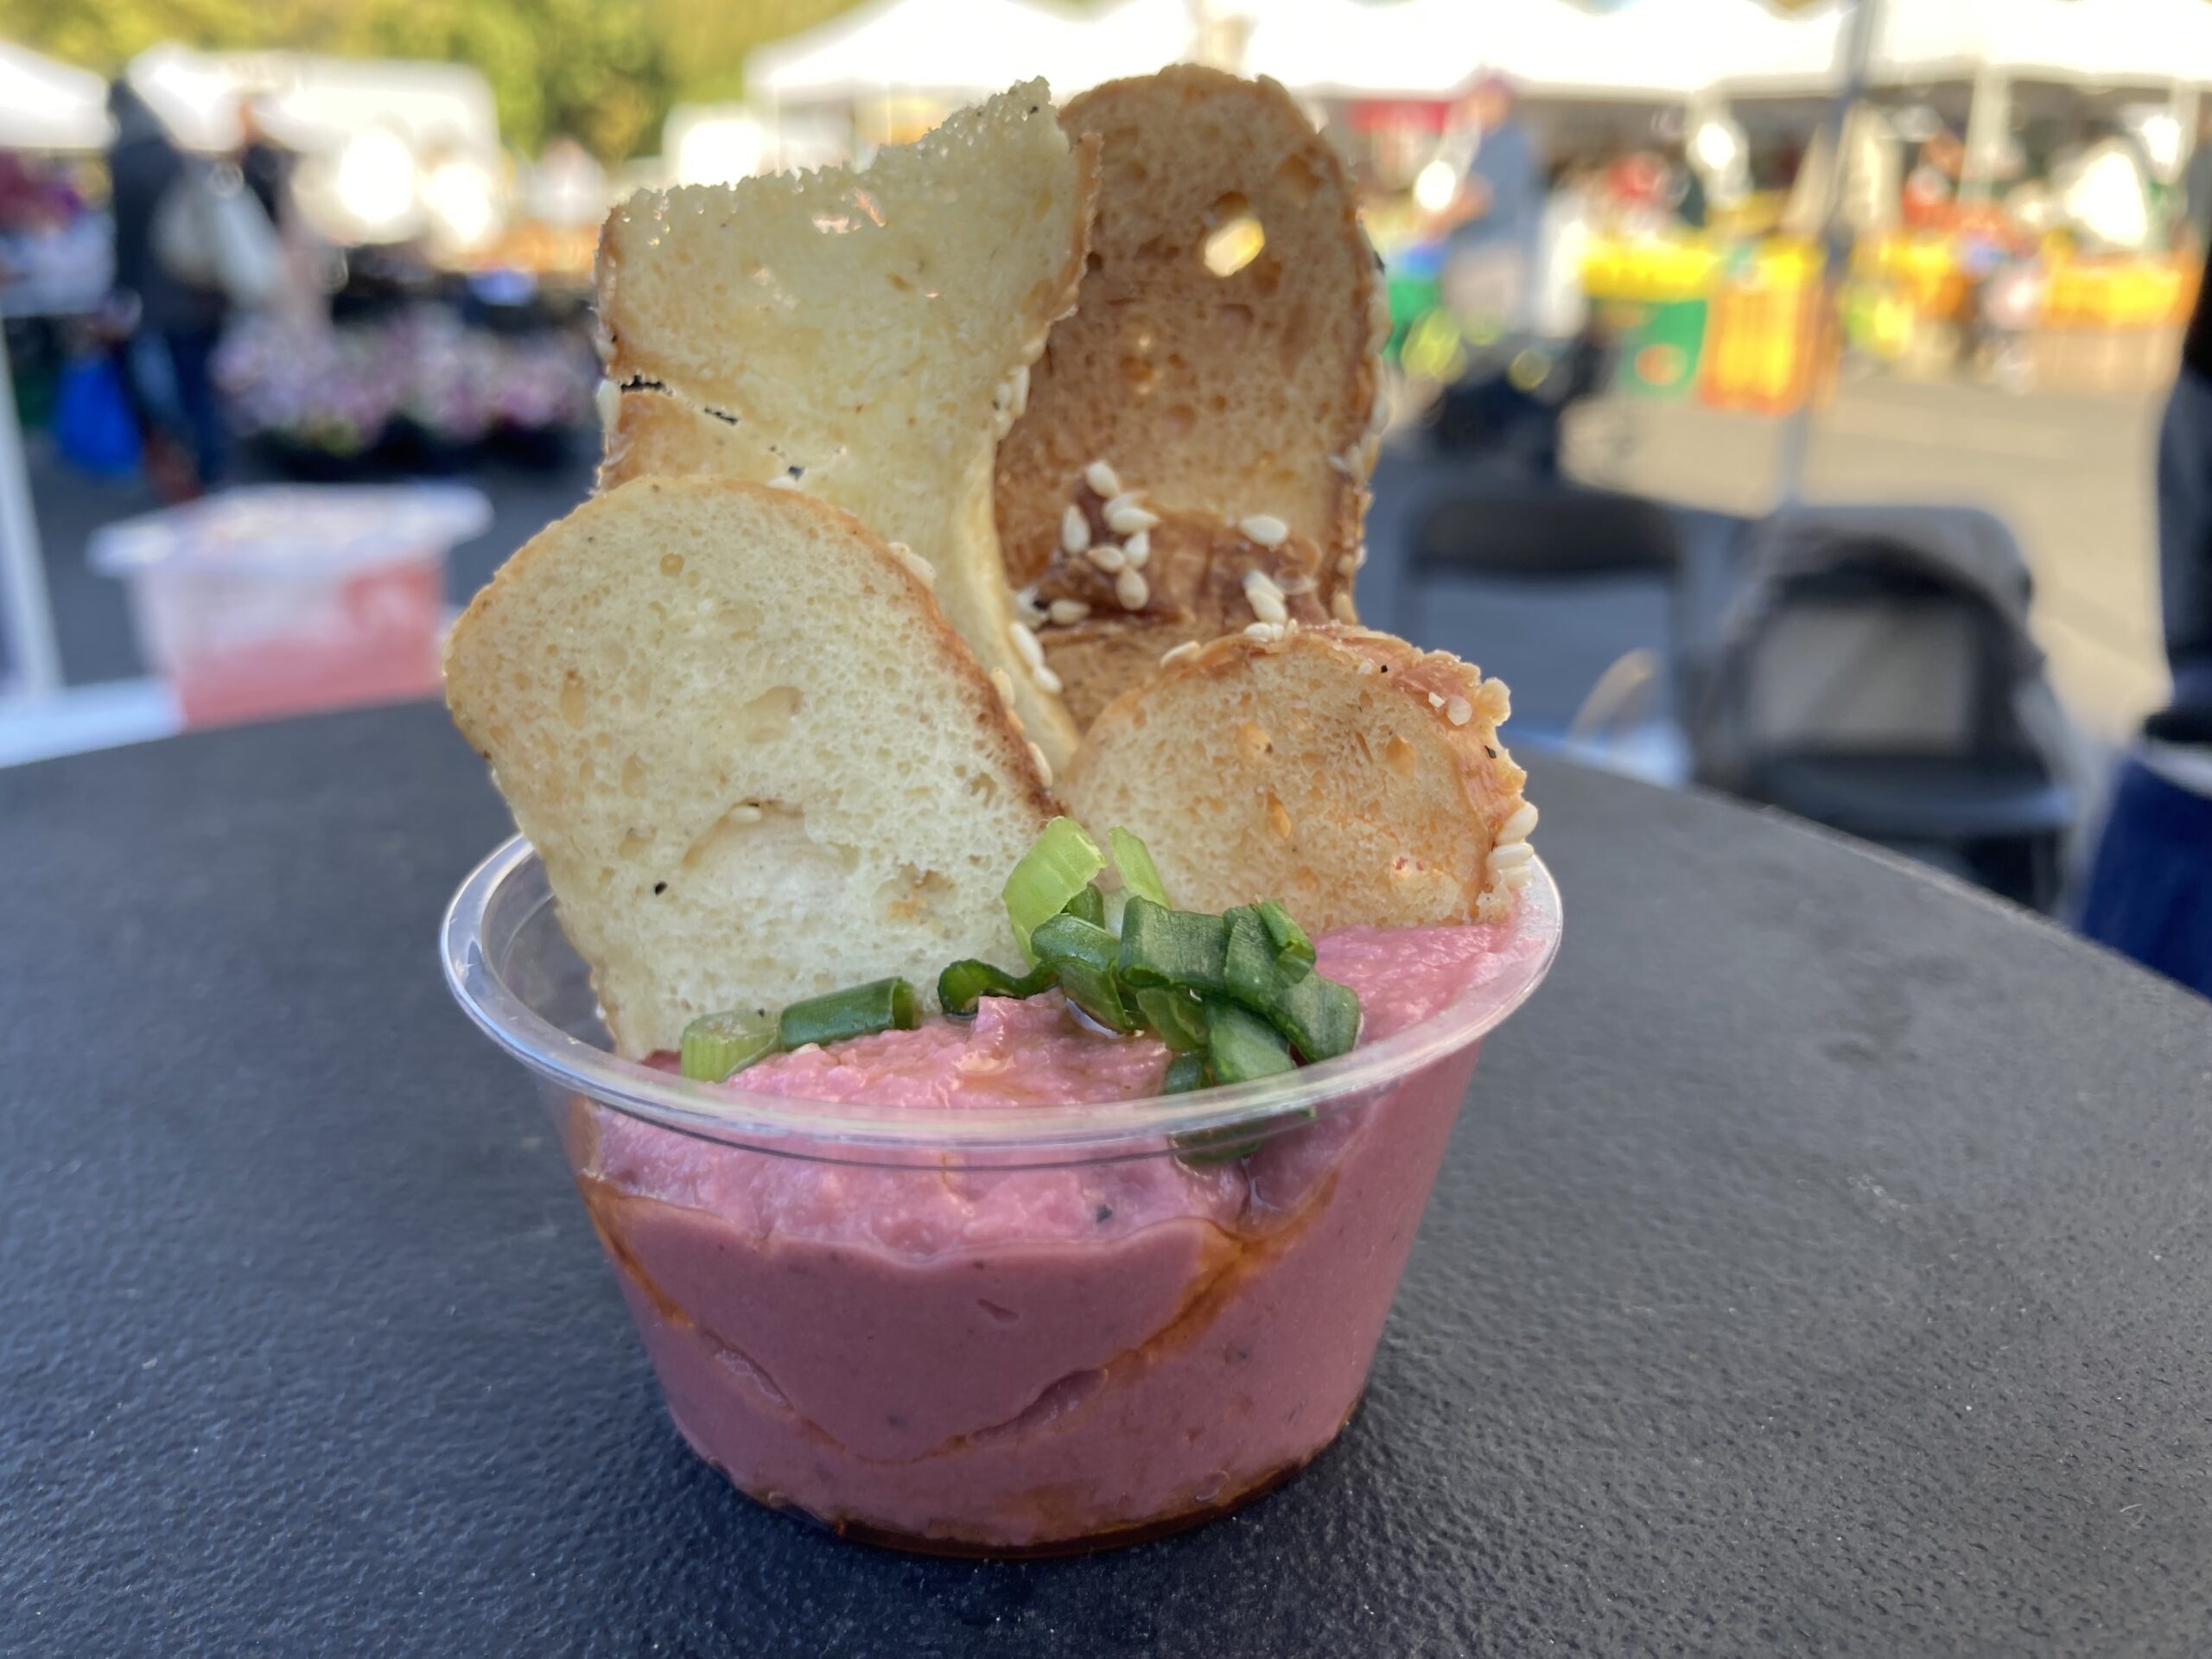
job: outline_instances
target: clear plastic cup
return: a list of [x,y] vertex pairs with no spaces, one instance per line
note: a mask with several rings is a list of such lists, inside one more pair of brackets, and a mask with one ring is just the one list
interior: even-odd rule
[[585,968],[562,935],[539,860],[517,838],[473,873],[448,909],[442,940],[448,982],[474,1022],[535,1073],[677,1427],[692,1447],[751,1497],[874,1542],[931,1553],[1001,1555],[1068,1552],[1136,1541],[1227,1513],[1295,1472],[1330,1443],[1353,1412],[1484,1037],[1534,991],[1554,957],[1561,927],[1557,891],[1540,862],[1483,974],[1441,1012],[1338,1058],[1254,1084],[1109,1103],[936,1109],[785,1098],[690,1082],[608,1053]]

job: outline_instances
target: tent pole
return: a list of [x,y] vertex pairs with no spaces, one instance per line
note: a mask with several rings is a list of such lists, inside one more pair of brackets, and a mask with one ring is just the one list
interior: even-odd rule
[[3,329],[0,331],[0,623],[3,623],[14,695],[35,702],[54,696],[60,687],[59,653],[45,578],[42,554],[31,500]]
[[1978,67],[1973,81],[1965,138],[1961,198],[1967,201],[1983,201],[1991,199],[1995,177],[2011,126],[2012,84],[2004,72],[1986,64]]
[[[1814,304],[1809,308],[1798,346],[1808,365],[1835,311],[1836,293],[1850,252],[1851,232],[1842,215],[1850,159],[1844,148],[1848,114],[1865,96],[1880,0],[1854,0],[1848,30],[1843,42],[1843,76],[1823,116],[1819,141],[1830,158],[1820,201],[1820,238],[1824,257]],[[1801,499],[1812,410],[1809,371],[1806,391],[1789,416],[1782,437],[1777,486],[1778,499],[1785,505]]]

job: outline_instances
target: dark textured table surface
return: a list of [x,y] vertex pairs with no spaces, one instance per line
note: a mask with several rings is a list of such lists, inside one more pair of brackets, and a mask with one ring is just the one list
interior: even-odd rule
[[1282,1491],[1212,1529],[1109,1557],[1008,1566],[916,1561],[839,1543],[742,1501],[678,1443],[525,1080],[449,1006],[432,949],[444,899],[506,825],[477,764],[429,708],[238,731],[0,773],[0,1653],[450,1654],[1452,1656],[1479,1652],[2206,1653],[2212,1630],[2212,1007],[2039,925],[1831,842],[1713,803],[1547,766],[1535,785],[1569,925],[1553,981],[1488,1046],[1358,1419],[1339,1446]]

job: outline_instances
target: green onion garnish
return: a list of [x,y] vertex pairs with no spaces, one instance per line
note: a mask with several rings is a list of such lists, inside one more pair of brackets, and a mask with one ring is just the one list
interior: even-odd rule
[[1317,952],[1310,938],[1281,905],[1272,899],[1262,901],[1255,908],[1275,950],[1277,963],[1289,978],[1295,981],[1313,967]]
[[1162,1094],[1189,1092],[1211,1086],[1211,1083],[1205,1056],[1200,1052],[1178,1052],[1171,1060],[1166,1071],[1161,1087]]
[[[1179,1160],[1191,1168],[1204,1168],[1238,1160],[1258,1150],[1264,1138],[1248,1125],[1236,1125],[1204,1130],[1185,1132],[1170,1136]],[[1212,1086],[1216,1081],[1206,1057],[1200,1052],[1178,1053],[1170,1062],[1161,1085],[1162,1095],[1179,1094]]]
[[1206,1026],[1202,1007],[1192,993],[1176,988],[1162,987],[1135,989],[1131,995],[1141,1015],[1170,1049],[1179,1054],[1202,1052],[1206,1046]]
[[1140,1018],[1128,1006],[1120,987],[1109,969],[1098,969],[1080,962],[1065,961],[1055,963],[1058,986],[1067,1001],[1102,1026],[1118,1033],[1131,1033],[1140,1028]]
[[1287,1041],[1268,1021],[1234,1001],[1208,998],[1205,1006],[1208,1031],[1207,1055],[1212,1076],[1222,1084],[1243,1083],[1287,1072],[1296,1066]]
[[1139,1019],[1129,1008],[1113,971],[1120,942],[1104,928],[1065,912],[1047,919],[1033,933],[1031,945],[1041,965],[1051,966],[1067,1000],[1100,1024],[1120,1033],[1138,1029]]
[[939,1004],[945,1014],[956,1017],[973,1016],[980,998],[986,995],[1025,999],[1051,988],[1057,980],[1050,964],[1033,969],[1028,975],[1017,977],[989,963],[974,959],[964,959],[950,964],[940,976],[938,989]]
[[1002,893],[1011,925],[1025,952],[1031,952],[1031,936],[1040,925],[1062,912],[1068,904],[1104,869],[1106,860],[1096,842],[1074,819],[1063,817],[1052,820],[1009,874]]
[[1218,994],[1229,989],[1224,966],[1229,934],[1223,917],[1168,909],[1154,901],[1133,894],[1125,907],[1117,966],[1122,981],[1135,988],[1176,986]]
[[702,1016],[690,1022],[682,1033],[679,1050],[680,1072],[684,1078],[719,1083],[779,1048],[778,1021],[762,1011],[733,1010]]
[[1167,907],[1170,902],[1156,868],[1143,841],[1133,834],[1118,827],[1109,830],[1109,842],[1114,863],[1120,873],[1124,892],[1144,898],[1160,906]]
[[1255,906],[1245,906],[1230,908],[1222,917],[1226,928],[1224,977],[1228,994],[1248,1007],[1263,1012],[1272,1005],[1284,981],[1277,963],[1277,950]]
[[1121,943],[1104,927],[1065,912],[1039,925],[1032,936],[1032,947],[1041,963],[1076,962],[1109,971],[1115,966]]
[[1075,917],[1096,926],[1105,927],[1107,920],[1105,897],[1094,882],[1082,888],[1065,906],[1062,913]]
[[1350,1052],[1357,1043],[1362,1014],[1357,995],[1351,988],[1309,971],[1302,977],[1283,986],[1267,1014],[1307,1063],[1332,1058]]
[[1274,935],[1265,923],[1262,906],[1241,906],[1226,912],[1228,943],[1225,956],[1225,979],[1229,995],[1273,1026],[1310,1063],[1347,1052],[1356,1043],[1359,1023],[1357,995],[1346,987],[1322,977],[1301,962],[1294,969],[1282,964]]
[[893,1029],[913,1029],[918,1014],[913,988],[905,978],[889,977],[789,1005],[782,1012],[779,1021],[782,1046],[793,1050],[807,1044],[825,1045]]
[[[1214,915],[1172,909],[1150,855],[1140,838],[1119,828],[1109,833],[1121,880],[1110,893],[1096,884],[1107,862],[1096,841],[1072,818],[1052,819],[1008,878],[1003,893],[1009,920],[1033,967],[1020,976],[975,958],[954,962],[940,974],[938,1002],[949,1017],[972,1017],[983,996],[1030,997],[1057,985],[1071,1007],[1108,1032],[1155,1032],[1173,1056],[1161,1086],[1169,1093],[1268,1077],[1349,1052],[1357,1043],[1362,1015],[1356,993],[1317,974],[1314,942],[1283,905],[1268,899]],[[685,1034],[685,1075],[721,1077],[774,1048],[830,1043],[915,1024],[914,991],[904,980],[887,979],[791,1006],[768,1033],[763,1019],[734,1022],[728,1033],[703,1020]],[[1236,1138],[1207,1135],[1188,1144],[1210,1161],[1243,1156],[1259,1143],[1246,1129]]]

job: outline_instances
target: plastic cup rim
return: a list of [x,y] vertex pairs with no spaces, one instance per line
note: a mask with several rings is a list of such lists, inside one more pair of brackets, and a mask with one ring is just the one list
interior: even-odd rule
[[[459,887],[443,917],[439,942],[446,982],[464,1012],[493,1042],[546,1082],[646,1122],[712,1141],[817,1160],[873,1163],[941,1154],[986,1154],[1010,1165],[1157,1155],[1166,1136],[1223,1131],[1329,1109],[1389,1086],[1482,1039],[1531,996],[1554,962],[1564,927],[1560,893],[1547,866],[1536,857],[1509,926],[1542,936],[1540,950],[1426,1020],[1340,1057],[1275,1077],[1179,1095],[1091,1103],[947,1109],[825,1101],[766,1094],[696,1082],[638,1065],[564,1032],[529,1007],[490,964],[481,931],[494,901],[513,881],[543,880],[542,864],[524,837],[515,836],[493,850]],[[531,905],[531,916],[551,901],[549,887]]]

